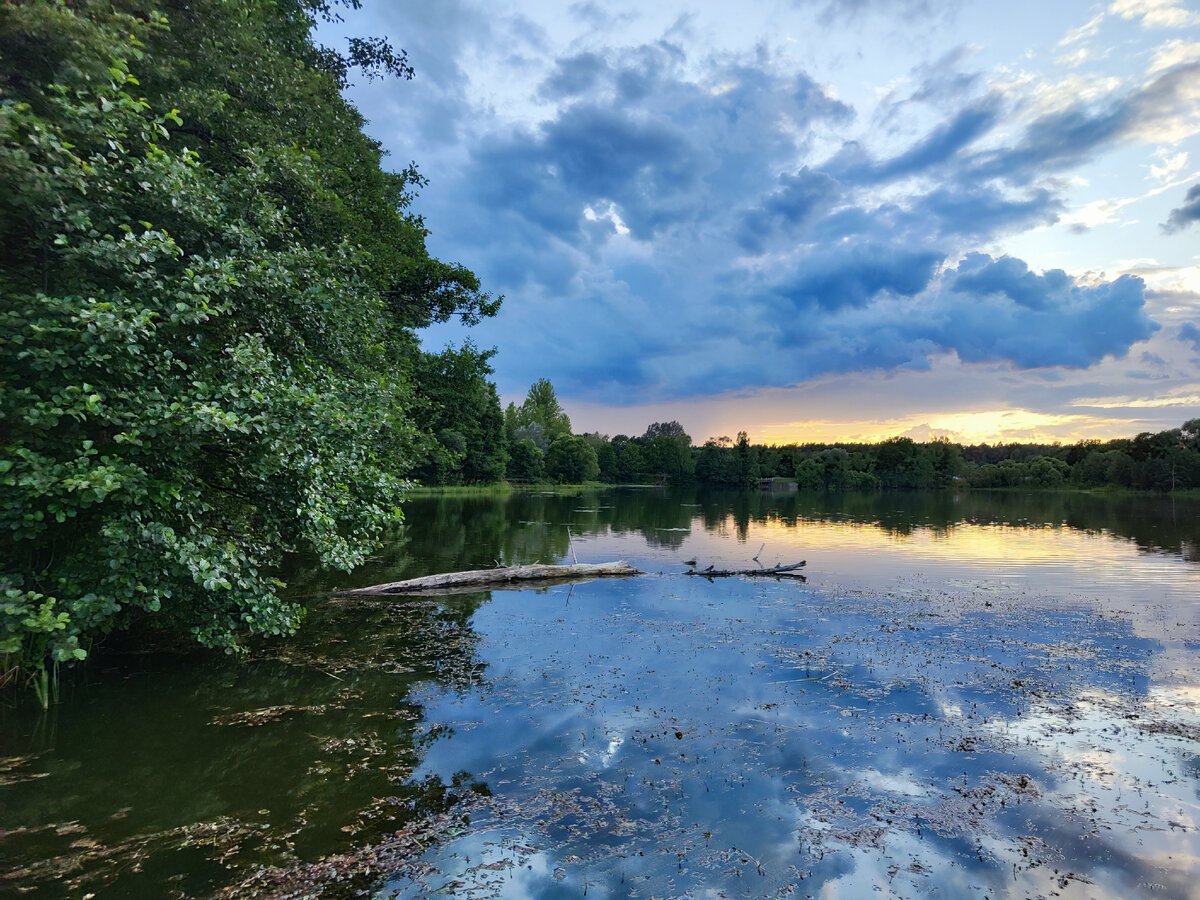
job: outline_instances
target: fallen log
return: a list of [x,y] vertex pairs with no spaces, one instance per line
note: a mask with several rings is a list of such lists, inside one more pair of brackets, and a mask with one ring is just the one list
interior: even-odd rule
[[697,576],[707,578],[742,576],[760,577],[764,576],[779,577],[793,577],[806,580],[805,576],[798,571],[806,565],[806,560],[794,564],[784,565],[779,565],[769,568],[763,568],[736,570],[728,569],[717,570],[712,565],[703,570],[690,569],[683,574],[690,576]]
[[342,596],[352,596],[402,594],[471,588],[507,587],[522,582],[561,582],[595,578],[640,575],[645,573],[622,561],[592,564],[582,563],[567,565],[530,564],[479,570],[445,573],[339,592]]

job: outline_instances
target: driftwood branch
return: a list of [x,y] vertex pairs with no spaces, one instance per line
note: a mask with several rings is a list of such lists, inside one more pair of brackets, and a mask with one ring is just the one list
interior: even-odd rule
[[640,575],[644,573],[623,561],[596,564],[578,563],[570,565],[554,565],[532,564],[439,574],[341,592],[345,596],[353,596],[422,593],[443,590],[451,591],[463,588],[496,588],[511,587],[523,582],[562,582],[603,577]]
[[806,565],[806,560],[794,564],[786,565],[779,565],[769,568],[764,568],[737,570],[728,569],[716,570],[711,566],[703,570],[690,569],[682,574],[707,578],[739,576],[745,576],[760,577],[764,576],[779,577],[794,577],[805,581],[805,576],[798,571]]
[[[371,596],[455,593],[477,590],[521,588],[530,582],[546,585],[558,583],[577,583],[602,577],[633,576],[646,574],[622,560],[597,564],[579,563],[564,565],[532,564],[440,574],[339,592],[339,596]],[[711,579],[736,576],[763,577],[790,577],[806,580],[799,570],[807,564],[803,561],[794,564],[743,570],[715,569],[711,566],[704,570],[691,569],[681,574]]]

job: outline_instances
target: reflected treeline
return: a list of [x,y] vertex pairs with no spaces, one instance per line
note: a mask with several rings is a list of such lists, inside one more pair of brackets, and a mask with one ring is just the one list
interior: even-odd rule
[[1200,500],[1148,494],[1096,495],[1079,492],[955,492],[855,494],[775,494],[759,492],[701,492],[705,527],[712,531],[728,527],[730,516],[739,539],[745,540],[751,520],[762,522],[774,520],[790,526],[803,522],[840,522],[876,526],[891,534],[905,537],[921,529],[945,534],[961,525],[1021,527],[1066,527],[1089,533],[1104,532],[1133,541],[1141,550],[1177,553],[1189,560],[1200,560]]
[[[110,890],[117,896],[166,896],[171,883],[182,896],[209,896],[260,866],[284,867],[377,842],[397,829],[454,804],[453,792],[438,779],[415,779],[412,774],[440,732],[424,723],[423,701],[432,693],[459,692],[484,683],[486,672],[469,619],[488,594],[390,601],[317,604],[306,627],[246,663],[211,655],[142,654],[129,662],[110,652],[104,659],[111,667],[65,684],[63,702],[42,713],[29,707],[2,710],[0,754],[6,761],[5,810],[7,874],[0,884],[45,897],[83,896]],[[343,897],[370,886],[362,871],[347,880]]]
[[706,494],[706,527],[710,527],[708,516],[720,523],[722,504],[726,515],[732,513],[739,535],[743,535],[750,521],[777,521],[787,525],[819,521],[874,525],[892,534],[902,536],[926,529],[945,534],[960,525],[1027,527],[1066,527],[1089,533],[1104,532],[1133,541],[1142,550],[1176,553],[1191,561],[1200,558],[1200,501],[1159,495],[1137,494],[1111,496],[1069,492],[950,492],[922,493],[901,492],[874,494]]
[[[729,534],[744,542],[753,523],[831,522],[873,525],[900,537],[925,529],[944,534],[961,525],[1025,527],[1066,527],[1085,532],[1106,532],[1132,541],[1142,550],[1176,553],[1192,561],[1200,558],[1200,500],[1143,494],[1108,496],[1066,492],[910,493],[848,494],[773,493],[683,487],[653,490],[618,488],[566,494],[520,493],[505,497],[421,497],[406,505],[408,523],[401,548],[392,547],[385,556],[389,572],[377,571],[383,581],[442,571],[539,561],[551,562],[570,557],[567,528],[577,537],[610,533],[641,535],[650,549],[678,549],[697,524],[712,533]],[[359,571],[356,583],[368,581]]]
[[296,562],[285,575],[293,595],[301,600],[343,588],[363,586],[448,571],[569,559],[568,527],[576,539],[606,534],[639,535],[650,549],[678,550],[698,524],[707,532],[746,541],[752,524],[778,523],[786,526],[822,522],[871,525],[900,537],[924,530],[945,534],[962,525],[1025,527],[1065,527],[1091,533],[1104,532],[1133,541],[1141,550],[1173,553],[1200,562],[1200,501],[1156,494],[1095,495],[1078,492],[775,493],[723,490],[693,486],[661,489],[614,488],[562,493],[521,492],[505,496],[421,496],[406,503],[406,524],[369,562],[350,574],[324,572]]

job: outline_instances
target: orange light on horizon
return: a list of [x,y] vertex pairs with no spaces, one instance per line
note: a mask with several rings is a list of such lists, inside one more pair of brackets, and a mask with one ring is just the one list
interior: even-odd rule
[[1130,437],[1137,432],[1136,423],[1127,419],[1107,418],[1078,414],[1052,415],[1020,409],[920,414],[882,421],[838,421],[822,420],[764,423],[751,433],[753,442],[780,445],[795,443],[875,443],[896,436],[909,437],[921,443],[941,437],[962,444],[1025,442],[1051,444],[1057,442],[1068,444],[1083,440],[1107,440],[1120,437]]

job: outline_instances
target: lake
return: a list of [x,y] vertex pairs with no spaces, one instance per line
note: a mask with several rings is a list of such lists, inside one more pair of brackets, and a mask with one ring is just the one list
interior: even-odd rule
[[[1200,897],[1200,502],[1077,494],[801,495],[623,488],[582,493],[415,497],[406,507],[408,525],[367,565],[350,575],[293,566],[290,590],[311,607],[305,630],[247,662],[204,655],[101,653],[98,665],[63,684],[61,702],[45,714],[28,706],[0,711],[0,896],[75,897],[746,897]],[[648,575],[545,588],[404,598],[328,599],[332,591],[443,571],[570,560],[630,560]],[[806,560],[807,581],[689,576],[687,565],[750,568]]]

